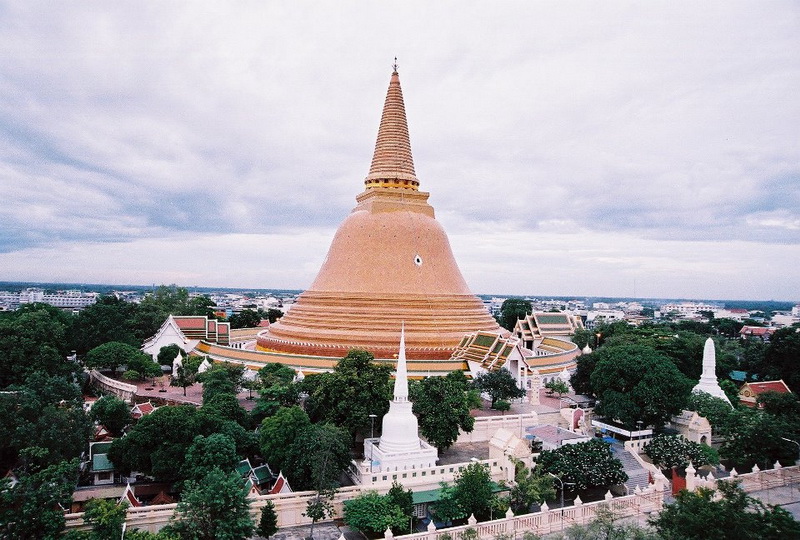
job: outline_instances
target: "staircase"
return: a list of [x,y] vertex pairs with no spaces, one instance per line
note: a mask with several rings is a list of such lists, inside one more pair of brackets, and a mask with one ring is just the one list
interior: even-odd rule
[[637,485],[642,489],[648,486],[649,475],[647,470],[624,448],[622,444],[616,443],[611,445],[612,454],[622,463],[623,467],[629,478],[625,483],[631,494]]

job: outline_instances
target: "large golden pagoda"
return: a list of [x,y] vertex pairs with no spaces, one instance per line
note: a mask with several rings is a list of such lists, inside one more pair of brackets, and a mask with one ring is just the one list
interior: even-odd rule
[[436,220],[426,192],[421,192],[414,168],[404,104],[399,77],[395,66],[387,92],[371,166],[365,181],[365,190],[356,197],[357,205],[339,228],[317,277],[284,317],[258,336],[257,351],[341,358],[349,348],[366,348],[378,358],[389,359],[396,355],[401,323],[405,322],[406,350],[409,360],[448,360],[466,333],[481,330],[500,332],[500,328],[477,297],[470,292],[455,261],[446,233]]

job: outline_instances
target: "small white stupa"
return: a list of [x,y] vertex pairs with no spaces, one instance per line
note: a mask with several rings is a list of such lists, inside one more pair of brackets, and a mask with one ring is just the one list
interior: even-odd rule
[[371,472],[383,472],[434,467],[438,458],[438,450],[418,437],[418,421],[412,410],[412,404],[408,399],[408,382],[405,349],[404,328],[401,328],[400,345],[394,387],[394,396],[389,409],[382,421],[382,436],[378,439],[371,438],[365,440],[364,447],[365,463],[371,462]]
[[693,393],[704,392],[714,397],[720,398],[730,405],[730,401],[725,393],[721,388],[716,377],[716,368],[715,347],[712,339],[708,338],[705,343],[704,348],[702,366],[703,366],[701,378],[697,385],[693,389]]
[[182,362],[183,358],[181,354],[179,352],[173,361],[173,365],[172,374],[173,377],[178,377],[178,371],[180,367],[182,367],[183,363]]

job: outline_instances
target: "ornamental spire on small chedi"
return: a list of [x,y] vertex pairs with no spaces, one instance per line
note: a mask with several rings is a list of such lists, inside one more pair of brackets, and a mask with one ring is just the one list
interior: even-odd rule
[[389,410],[382,420],[382,433],[380,439],[374,438],[366,439],[364,443],[364,459],[361,478],[375,472],[399,471],[434,467],[438,458],[438,450],[419,438],[417,417],[412,413],[412,404],[408,398],[408,385],[407,364],[405,350],[405,334],[403,325],[400,335],[400,344],[394,384],[394,394]]
[[704,348],[702,364],[703,368],[700,380],[691,392],[696,393],[703,392],[712,396],[723,400],[730,405],[730,401],[725,393],[719,385],[716,375],[716,369],[715,346],[712,339],[708,338],[705,343]]

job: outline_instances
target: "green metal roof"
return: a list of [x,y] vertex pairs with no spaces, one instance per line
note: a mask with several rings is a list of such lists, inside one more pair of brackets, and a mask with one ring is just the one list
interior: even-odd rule
[[97,472],[114,471],[114,465],[110,461],[107,456],[107,454],[95,454],[92,459],[92,472]]
[[108,441],[109,442],[102,442],[91,445],[91,453],[93,457],[96,454],[107,454],[111,446],[112,442]]

